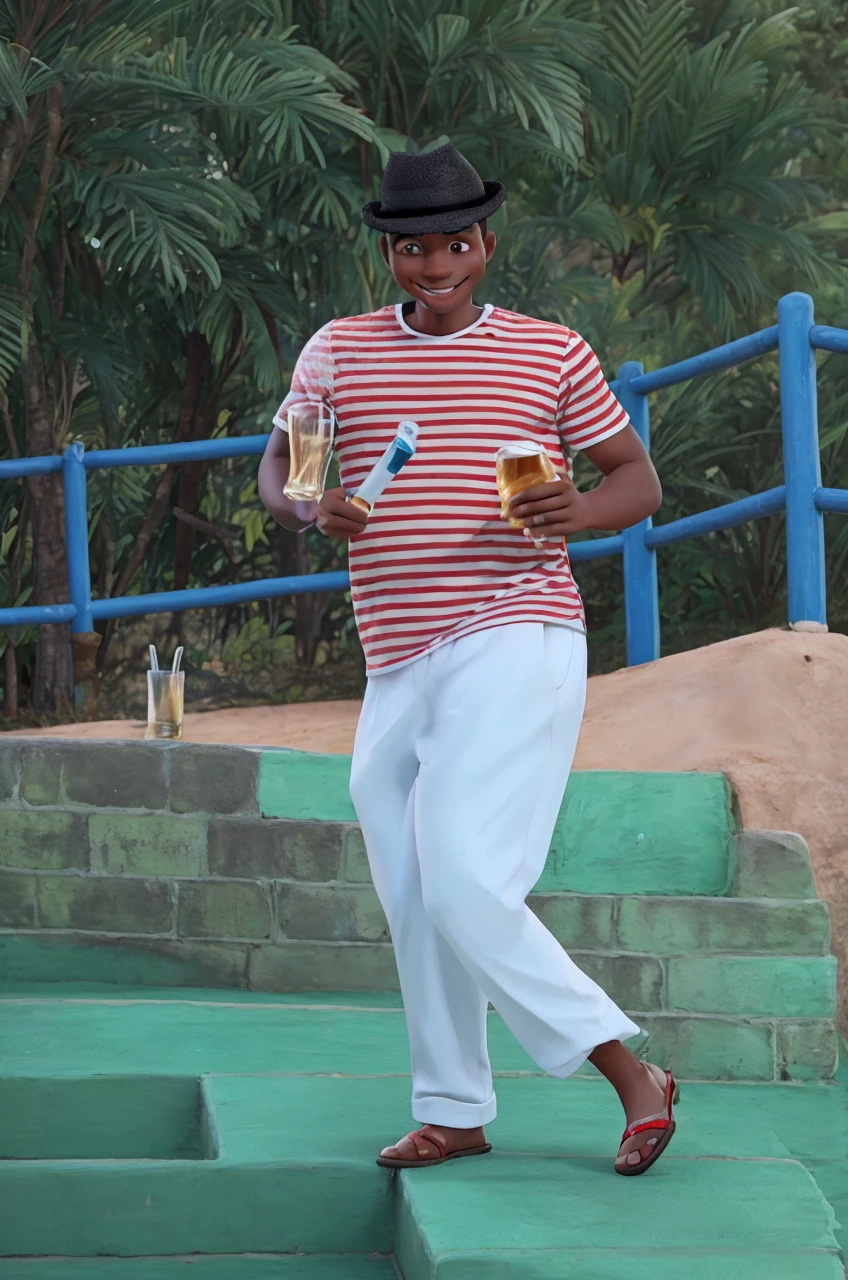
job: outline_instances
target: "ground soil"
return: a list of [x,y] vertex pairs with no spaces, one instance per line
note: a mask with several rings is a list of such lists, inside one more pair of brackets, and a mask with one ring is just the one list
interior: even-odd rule
[[[583,769],[606,769],[723,771],[737,792],[745,827],[799,831],[810,845],[819,894],[830,904],[834,927],[834,946],[842,971],[841,1009],[843,1029],[848,1027],[848,642],[845,635],[805,635],[772,630],[667,657],[651,665],[592,677],[576,766]],[[329,701],[276,706],[244,707],[186,714],[184,736],[191,741],[276,745],[320,752],[350,752],[360,707],[357,701]],[[135,721],[104,721],[43,730],[47,735],[140,738],[145,725]]]

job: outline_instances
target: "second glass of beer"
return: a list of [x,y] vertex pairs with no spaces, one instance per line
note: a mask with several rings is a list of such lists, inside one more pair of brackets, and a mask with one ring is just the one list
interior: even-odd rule
[[[557,473],[546,451],[541,447],[529,441],[524,441],[500,448],[495,458],[497,484],[501,503],[502,514],[512,528],[524,530],[525,523],[511,515],[510,501],[525,489],[557,479]],[[533,544],[539,549],[544,546],[544,538],[534,535]]]
[[290,468],[288,480],[284,488],[285,495],[295,501],[320,501],[323,496],[327,474],[332,456],[337,418],[327,401],[316,399],[304,399],[289,406],[287,416],[290,453]]

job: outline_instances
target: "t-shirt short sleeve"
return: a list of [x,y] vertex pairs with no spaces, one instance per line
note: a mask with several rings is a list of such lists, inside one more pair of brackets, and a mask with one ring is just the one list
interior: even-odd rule
[[571,450],[578,451],[587,449],[611,437],[628,425],[629,417],[615,397],[604,377],[598,358],[585,340],[576,334],[570,342],[562,365],[557,416],[557,427],[564,442]]
[[273,424],[283,430],[288,431],[288,408],[299,401],[321,399],[332,405],[334,386],[332,338],[332,321],[315,333],[304,346],[296,363],[290,389],[274,416]]

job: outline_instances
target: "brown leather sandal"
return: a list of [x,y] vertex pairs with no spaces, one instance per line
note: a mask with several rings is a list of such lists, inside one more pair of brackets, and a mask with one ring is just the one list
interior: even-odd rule
[[[474,1147],[459,1149],[448,1154],[446,1144],[442,1139],[429,1135],[424,1135],[420,1129],[405,1135],[412,1141],[417,1153],[417,1158],[412,1160],[379,1156],[376,1161],[379,1166],[390,1168],[411,1168],[432,1166],[461,1157],[484,1154],[491,1151],[491,1144],[486,1143]],[[440,1153],[438,1157],[430,1157],[419,1143],[429,1143]]]

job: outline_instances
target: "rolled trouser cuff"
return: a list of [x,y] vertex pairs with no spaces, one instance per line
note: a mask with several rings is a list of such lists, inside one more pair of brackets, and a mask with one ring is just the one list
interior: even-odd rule
[[412,1112],[416,1121],[422,1124],[442,1125],[453,1128],[478,1128],[494,1120],[497,1114],[496,1096],[493,1092],[488,1099],[481,1103],[469,1103],[441,1096],[431,1095],[413,1099]]

